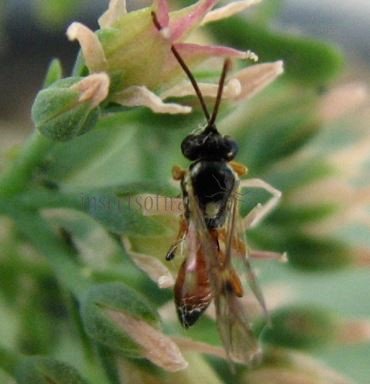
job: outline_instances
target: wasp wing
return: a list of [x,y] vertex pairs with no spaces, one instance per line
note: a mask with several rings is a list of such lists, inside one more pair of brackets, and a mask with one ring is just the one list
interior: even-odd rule
[[229,201],[227,226],[225,247],[221,250],[219,241],[217,229],[213,232],[207,228],[205,221],[201,212],[196,198],[190,190],[189,192],[189,198],[190,220],[192,220],[196,229],[199,241],[199,245],[202,249],[207,263],[208,274],[216,309],[216,319],[221,339],[223,343],[228,357],[230,361],[237,361],[249,364],[260,354],[258,343],[251,329],[250,323],[238,296],[242,295],[239,279],[231,264],[231,256],[233,247],[232,240],[233,233],[235,226],[235,220],[236,216],[235,211],[238,208],[233,198]]
[[[179,319],[182,325],[187,328],[193,325],[207,308],[212,301],[213,295],[210,283],[208,269],[208,254],[213,254],[217,246],[214,241],[210,237],[204,222],[200,217],[199,214],[190,182],[182,184],[184,204],[185,210],[183,218],[183,235],[180,243],[183,260],[182,264],[178,272],[174,289],[175,303]],[[175,254],[171,247],[169,254]]]
[[[228,218],[226,229],[226,237],[228,244],[228,253],[232,263],[237,264],[241,263],[245,270],[248,284],[256,298],[262,309],[267,320],[268,318],[268,313],[263,293],[257,281],[257,279],[250,262],[250,254],[245,235],[245,229],[240,215],[239,198],[240,195],[236,189],[231,202],[230,214]],[[237,265],[237,270],[241,269]]]
[[187,328],[193,325],[207,308],[212,300],[212,290],[210,284],[206,254],[210,250],[204,244],[204,240],[200,240],[198,235],[199,231],[193,219],[189,219],[185,238],[181,246],[184,259],[178,272],[174,289],[176,307],[179,319],[182,325]]

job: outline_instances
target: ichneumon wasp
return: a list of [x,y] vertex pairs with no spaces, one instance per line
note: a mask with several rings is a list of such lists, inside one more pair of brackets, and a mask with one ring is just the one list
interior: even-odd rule
[[[180,224],[177,237],[166,256],[167,261],[173,259],[180,248],[184,260],[178,272],[174,289],[175,303],[180,322],[185,328],[192,327],[213,300],[216,310],[216,319],[221,338],[230,361],[249,363],[260,355],[258,343],[252,331],[248,315],[240,299],[244,296],[244,289],[238,273],[239,269],[238,264],[242,264],[250,287],[266,314],[267,312],[265,302],[250,264],[250,257],[274,257],[281,256],[272,252],[254,251],[248,248],[245,241],[245,230],[259,223],[277,204],[282,193],[260,179],[239,179],[248,172],[245,166],[234,161],[238,151],[237,143],[231,138],[220,133],[215,125],[222,97],[225,80],[231,64],[230,60],[225,60],[219,82],[216,100],[212,113],[209,112],[201,91],[193,75],[174,45],[171,45],[171,51],[190,81],[198,97],[206,119],[205,128],[190,134],[181,143],[181,152],[191,163],[188,169],[173,167],[173,179],[180,182],[184,209],[180,219]],[[238,196],[241,188],[263,188],[273,195],[264,205],[259,204],[244,218],[240,217]],[[158,31],[162,29],[154,12],[152,12],[153,22]]]

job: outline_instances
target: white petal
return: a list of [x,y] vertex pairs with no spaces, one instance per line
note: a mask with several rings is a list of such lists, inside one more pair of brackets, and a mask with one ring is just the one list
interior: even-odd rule
[[156,113],[179,114],[183,114],[190,113],[192,109],[188,106],[184,106],[179,104],[173,103],[163,103],[162,99],[157,95],[152,92],[144,86],[131,86],[121,92],[114,95],[114,101],[124,106],[145,106],[149,108]]
[[263,89],[275,80],[279,75],[283,73],[283,62],[281,61],[270,63],[266,63],[254,65],[246,68],[232,76],[241,82],[242,89],[241,93],[234,99],[239,100],[249,98],[251,97]]
[[122,238],[122,241],[128,254],[137,266],[139,268],[145,272],[150,278],[158,284],[159,288],[168,288],[174,286],[174,279],[172,275],[165,265],[158,260],[157,258],[137,252],[133,251],[131,244],[128,238]]
[[126,2],[126,0],[110,0],[110,2],[107,11],[101,15],[102,16],[98,19],[98,23],[100,27],[101,28],[108,28],[112,26],[118,19],[127,13]]
[[105,72],[92,74],[86,77],[70,88],[80,92],[79,102],[84,102],[89,101],[94,109],[97,106],[108,96],[110,81],[109,76]]
[[[161,94],[161,98],[165,99],[169,97],[182,97],[192,95],[196,95],[193,87],[189,81],[185,81],[167,90]],[[222,96],[226,99],[231,98],[235,98],[240,95],[242,89],[239,80],[233,79],[226,83],[224,87]],[[204,97],[210,97],[214,98],[217,96],[218,84],[204,83],[199,82],[198,85]]]
[[220,7],[214,10],[209,12],[204,18],[201,24],[202,25],[229,17],[246,9],[253,5],[257,4],[262,0],[240,0],[242,1],[238,1],[225,5],[227,6]]
[[106,66],[106,60],[103,48],[96,34],[83,24],[77,22],[73,22],[67,29],[67,37],[71,40],[78,40],[80,44],[83,55],[87,66],[91,72],[100,72],[105,70]]

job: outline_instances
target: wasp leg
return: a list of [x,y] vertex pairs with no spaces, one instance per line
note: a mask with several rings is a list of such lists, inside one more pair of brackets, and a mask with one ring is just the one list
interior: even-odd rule
[[[260,250],[254,250],[249,248],[247,249],[245,242],[236,237],[232,239],[232,246],[236,249],[239,254],[244,254],[248,253],[248,256],[254,259],[259,260],[276,260],[280,262],[284,263],[288,261],[287,253],[285,252],[281,253],[272,251]],[[226,232],[224,228],[219,230],[219,239],[224,242],[226,239]]]
[[[232,237],[232,247],[236,249],[239,254],[245,254],[247,250],[246,249],[246,245],[244,240],[240,240],[239,238],[235,236],[236,237]],[[221,228],[219,229],[218,230],[218,236],[219,240],[225,243],[226,243],[227,239],[226,231],[225,228]]]
[[240,163],[234,161],[230,161],[229,164],[232,168],[237,174],[240,177],[246,175],[248,171],[248,168],[244,165]]
[[243,224],[245,229],[254,227],[260,223],[277,205],[282,195],[280,191],[276,189],[266,182],[260,179],[249,179],[245,180],[240,180],[240,188],[257,188],[264,189],[272,195],[270,199],[264,204],[260,204],[255,207],[243,220]]
[[249,253],[250,257],[261,260],[276,260],[280,262],[284,263],[288,261],[287,254],[286,252],[282,253],[275,252],[271,251],[261,250],[251,250],[250,248]]
[[127,253],[136,265],[139,268],[145,272],[152,280],[158,284],[159,288],[168,288],[174,286],[175,281],[172,275],[165,265],[161,261],[156,258],[152,256],[140,253],[132,250],[132,246],[130,240],[123,236],[122,241],[124,246]]
[[178,233],[176,237],[176,239],[174,243],[170,248],[166,255],[165,259],[168,261],[172,260],[175,256],[178,247],[182,242],[183,241],[188,229],[188,224],[184,217],[181,217],[179,227]]

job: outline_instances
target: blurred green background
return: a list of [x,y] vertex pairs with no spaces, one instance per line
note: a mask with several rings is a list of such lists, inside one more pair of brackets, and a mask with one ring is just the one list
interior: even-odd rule
[[[41,85],[51,57],[61,58],[66,75],[71,69],[78,50],[77,44],[69,43],[65,36],[66,27],[75,19],[88,25],[93,29],[97,28],[96,19],[106,7],[106,1],[73,0],[11,0],[0,3],[0,80],[1,87],[0,106],[0,162],[10,154],[14,145],[19,144],[32,132],[30,109],[35,96]],[[370,3],[363,1],[342,2],[326,1],[300,1],[296,0],[278,1],[264,0],[265,14],[277,14],[268,19],[273,31],[288,31],[298,36],[310,36],[333,43],[343,51],[346,59],[344,72],[335,82],[340,83],[355,81],[367,84],[370,78],[370,68],[368,64],[370,44],[369,36],[370,12]],[[370,318],[370,303],[369,299],[370,281],[369,267],[352,267],[334,272],[317,271],[313,272],[301,271],[287,266],[266,262],[259,262],[255,264],[260,271],[261,284],[279,283],[289,287],[293,302],[310,306],[318,304],[346,318]],[[126,131],[124,136],[116,126],[117,132],[101,145],[110,148],[110,154],[90,162],[86,159],[80,159],[80,167],[70,172],[71,166],[67,159],[49,172],[56,179],[61,178],[66,187],[112,184],[119,181],[122,170],[119,153],[130,145],[132,138]],[[330,345],[322,347],[314,353],[330,366],[361,384],[370,383],[370,342],[353,345]],[[12,344],[14,331],[20,319],[14,318],[14,313],[8,310],[8,303],[0,297],[0,338],[4,344]],[[370,227],[363,226],[357,227],[351,226],[336,234],[354,247],[370,248]],[[171,154],[162,158],[157,177],[169,177],[172,160],[181,161],[180,155]],[[325,146],[334,145],[335,135],[330,136],[330,143],[323,133],[316,138],[316,146],[325,154]],[[167,143],[176,144],[186,129],[166,136]],[[71,159],[77,160],[81,141],[70,147]],[[139,6],[142,2],[128,0],[129,7]],[[64,357],[70,346],[66,346],[66,351],[60,350],[59,355]],[[259,53],[260,40],[252,49]],[[368,180],[368,170],[364,169],[363,178]],[[261,103],[265,102],[263,94],[257,100]],[[338,143],[346,139],[337,134]],[[343,124],[351,125],[351,119],[347,119]],[[126,147],[122,140],[123,135],[127,141]],[[149,148],[153,143],[147,143],[143,145]],[[265,24],[261,15],[260,25]],[[278,45],[274,54],[279,54]],[[368,124],[357,121],[353,124]],[[101,140],[99,136],[90,140]],[[133,170],[132,182],[136,178]],[[0,274],[6,273],[0,269]],[[73,362],[73,356],[68,361]]]

